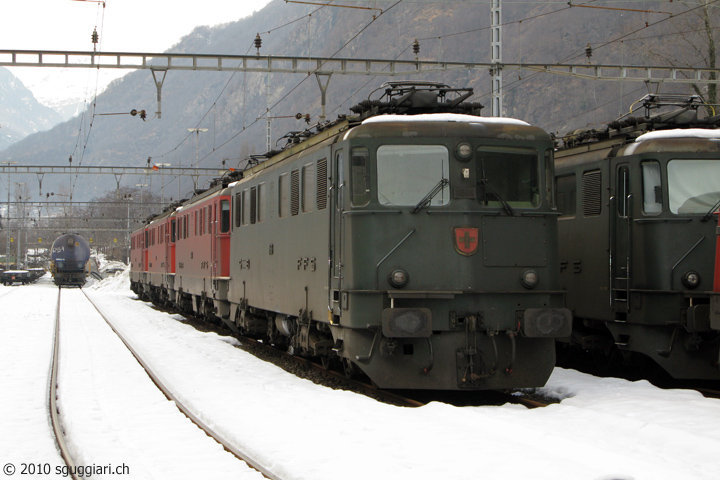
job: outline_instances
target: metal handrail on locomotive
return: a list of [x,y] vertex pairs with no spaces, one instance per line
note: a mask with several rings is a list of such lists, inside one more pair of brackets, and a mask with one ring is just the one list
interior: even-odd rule
[[132,234],[132,291],[156,302],[167,302],[187,312],[221,319],[228,327],[303,355],[342,365],[349,376],[360,370],[382,388],[469,390],[541,386],[555,367],[554,338],[570,335],[571,317],[559,288],[556,221],[553,186],[553,144],[547,132],[515,119],[479,117],[481,105],[465,101],[473,92],[436,83],[383,85],[381,98],[365,101],[352,109],[355,114],[290,134],[284,149],[267,153],[259,163],[159,215]]
[[86,282],[89,271],[90,248],[87,240],[77,234],[70,233],[61,235],[53,242],[51,254],[51,266],[50,270],[52,274],[54,283],[60,287],[82,287]]
[[575,131],[564,139],[564,145],[555,153],[556,164],[558,208],[562,213],[559,224],[561,272],[562,286],[568,290],[568,304],[575,316],[573,334],[568,343],[590,351],[604,368],[616,359],[630,365],[641,365],[647,357],[675,378],[720,380],[720,287],[713,289],[713,279],[718,278],[716,254],[717,220],[713,219],[720,205],[720,116],[697,96],[649,95],[635,103],[645,115],[623,117],[600,127]]

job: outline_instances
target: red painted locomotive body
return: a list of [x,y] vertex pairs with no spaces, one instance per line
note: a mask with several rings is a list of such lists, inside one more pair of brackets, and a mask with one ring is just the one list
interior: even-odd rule
[[[147,225],[133,234],[132,255],[133,269],[132,280],[134,284],[142,285],[143,292],[153,300],[173,304],[187,312],[204,315],[215,314],[215,304],[226,296],[222,292],[226,291],[230,265],[230,195],[228,189],[216,188],[197,196],[170,212],[166,212],[154,219]],[[225,286],[219,289],[220,284]]]

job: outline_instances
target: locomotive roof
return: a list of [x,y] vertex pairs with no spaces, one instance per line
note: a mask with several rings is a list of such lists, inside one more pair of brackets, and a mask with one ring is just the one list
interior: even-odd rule
[[362,125],[376,123],[403,122],[411,123],[416,122],[455,122],[470,123],[520,125],[529,126],[529,123],[516,119],[504,117],[484,117],[464,114],[442,113],[435,113],[431,114],[405,115],[390,114],[372,117],[362,121]]
[[[558,138],[563,142],[557,146],[561,150],[570,149],[610,140],[617,144],[655,140],[666,138],[717,138],[716,130],[720,125],[720,115],[715,114],[714,106],[705,104],[699,96],[693,96],[648,94],[632,105],[645,110],[644,116],[631,116],[634,110],[614,121],[605,123],[598,127],[578,129]],[[698,110],[702,107],[707,107],[714,115],[700,118]],[[654,110],[661,111],[651,115]]]
[[657,131],[648,132],[636,138],[634,142],[641,142],[659,139],[678,138],[703,138],[707,139],[720,140],[720,130],[714,130],[695,128],[689,128],[687,129],[677,129]]

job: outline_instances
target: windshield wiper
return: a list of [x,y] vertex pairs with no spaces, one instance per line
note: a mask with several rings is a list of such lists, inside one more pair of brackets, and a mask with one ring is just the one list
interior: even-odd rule
[[449,184],[449,179],[442,178],[433,188],[414,208],[411,213],[414,214],[429,205],[433,198]]
[[488,193],[495,197],[496,199],[501,205],[504,211],[510,216],[514,216],[514,211],[507,201],[500,195],[487,178],[483,178],[479,180],[478,184],[486,189]]
[[703,217],[700,222],[707,222],[712,216],[717,209],[720,208],[720,201],[719,199]]

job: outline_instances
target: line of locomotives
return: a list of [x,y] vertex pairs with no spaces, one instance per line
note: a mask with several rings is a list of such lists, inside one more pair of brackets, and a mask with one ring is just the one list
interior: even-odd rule
[[698,117],[699,100],[649,96],[641,101],[645,114],[572,134],[559,149],[546,132],[519,121],[478,117],[479,105],[463,102],[472,91],[439,85],[389,84],[379,100],[368,100],[353,108],[354,116],[346,116],[318,131],[292,135],[285,150],[268,154],[265,161],[158,216],[132,235],[132,288],[138,295],[197,314],[220,319],[232,328],[284,347],[297,354],[341,362],[349,375],[359,369],[383,388],[449,389],[472,390],[544,385],[555,363],[554,341],[592,352],[597,361],[651,359],[676,378],[720,379],[720,282],[715,246],[720,254],[720,229],[713,215],[720,205],[720,116]]
[[221,320],[230,328],[284,348],[298,355],[318,357],[326,364],[341,363],[347,375],[361,371],[381,388],[467,390],[543,386],[555,365],[555,338],[570,336],[571,316],[559,287],[556,210],[553,189],[553,142],[547,133],[522,121],[479,117],[480,104],[466,102],[473,92],[432,83],[420,84],[386,83],[380,96],[352,108],[353,114],[289,136],[286,149],[266,154],[263,161],[151,219],[131,236],[131,288],[140,296],[197,315]]
[[567,305],[574,313],[573,333],[569,343],[591,352],[599,363],[608,367],[619,362],[639,366],[646,365],[649,359],[677,379],[720,379],[720,229],[716,215],[720,201],[720,116],[713,111],[700,118],[705,109],[699,97],[651,94],[635,103],[644,115],[631,114],[597,128],[579,130],[565,138],[564,145],[555,153],[556,185],[557,190],[561,285],[567,292]]

